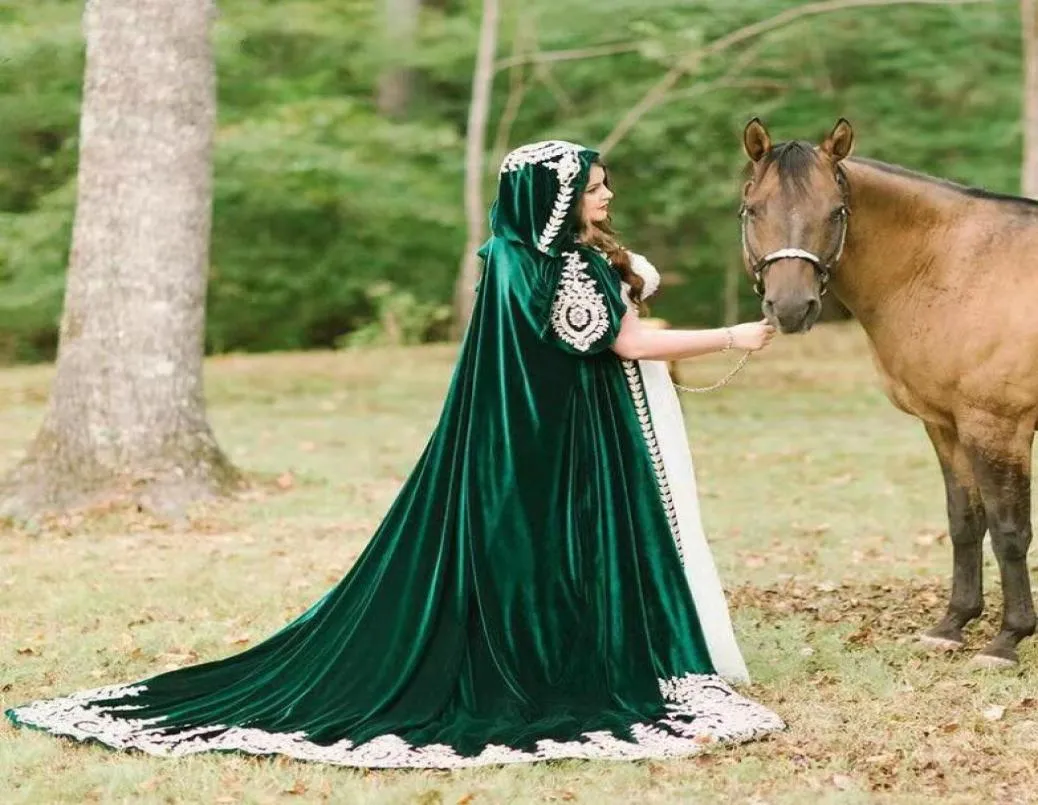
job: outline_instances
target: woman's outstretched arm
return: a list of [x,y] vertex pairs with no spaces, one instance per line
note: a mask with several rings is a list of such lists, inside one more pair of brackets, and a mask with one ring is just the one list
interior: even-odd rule
[[764,321],[740,324],[725,328],[694,330],[661,330],[647,327],[640,321],[636,312],[630,311],[622,318],[620,331],[611,348],[619,357],[630,360],[679,360],[722,351],[732,348],[744,351],[757,351],[768,345],[774,336],[774,327]]

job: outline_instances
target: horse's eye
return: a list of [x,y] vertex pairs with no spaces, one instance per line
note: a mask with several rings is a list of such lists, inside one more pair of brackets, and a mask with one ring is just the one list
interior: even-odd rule
[[745,205],[743,208],[743,213],[746,217],[750,219],[754,219],[758,217],[759,213],[759,208],[756,206]]
[[835,222],[839,222],[842,218],[848,214],[848,209],[845,205],[841,205],[833,211],[830,215],[830,221]]

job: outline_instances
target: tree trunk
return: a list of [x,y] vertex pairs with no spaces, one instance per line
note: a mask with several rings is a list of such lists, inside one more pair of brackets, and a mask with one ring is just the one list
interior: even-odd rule
[[1038,198],[1038,0],[1021,0],[1021,13],[1024,67],[1022,108],[1023,138],[1023,161],[1021,186],[1023,195],[1033,198]]
[[239,478],[218,447],[206,421],[202,375],[205,304],[211,212],[212,143],[215,123],[215,71],[209,36],[213,0],[89,0],[85,13],[87,53],[80,133],[78,193],[55,377],[44,421],[23,462],[9,476],[0,495],[0,512],[21,517],[87,504],[98,499],[125,498],[161,512],[180,513],[184,504],[226,489]]
[[413,71],[402,62],[411,52],[414,46],[422,0],[383,0],[386,56],[388,65],[379,78],[377,90],[377,107],[380,113],[388,117],[398,119],[406,116],[411,97],[414,78]]
[[467,231],[465,247],[455,288],[455,335],[463,334],[471,316],[475,287],[478,277],[479,261],[476,252],[485,233],[485,220],[486,214],[483,192],[487,126],[494,74],[494,62],[496,51],[499,10],[498,0],[483,0],[483,7],[479,41],[474,71],[466,137],[466,161],[465,200]]

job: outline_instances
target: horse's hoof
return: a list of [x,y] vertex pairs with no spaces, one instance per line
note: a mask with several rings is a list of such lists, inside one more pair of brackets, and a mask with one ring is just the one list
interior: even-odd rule
[[1015,668],[1019,663],[1015,660],[988,654],[981,653],[974,656],[969,663],[969,668],[976,670],[985,670],[998,671],[1007,670]]
[[918,640],[918,644],[926,650],[944,653],[951,653],[961,649],[964,645],[963,641],[958,641],[947,638],[938,637],[924,633],[919,635]]

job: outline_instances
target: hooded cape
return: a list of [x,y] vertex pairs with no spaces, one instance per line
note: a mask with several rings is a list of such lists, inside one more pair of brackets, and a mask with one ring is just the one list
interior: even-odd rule
[[574,242],[574,217],[596,152],[570,143],[553,141],[517,149],[504,162],[474,308],[438,425],[379,528],[346,577],[296,620],[244,653],[140,681],[31,703],[7,712],[15,723],[119,748],[174,755],[213,750],[273,754],[354,766],[447,767],[572,757],[626,758],[689,755],[715,739],[747,739],[779,726],[777,717],[737,694],[714,674],[668,519],[667,490],[658,484],[658,453],[636,366],[610,352],[626,309],[619,276],[602,256]]

